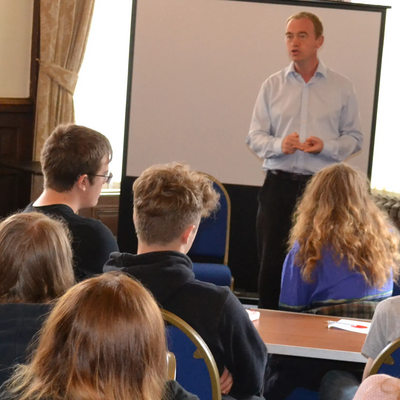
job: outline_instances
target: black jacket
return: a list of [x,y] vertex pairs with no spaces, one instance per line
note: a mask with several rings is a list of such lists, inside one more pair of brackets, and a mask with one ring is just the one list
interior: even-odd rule
[[24,303],[16,304],[12,303],[10,304],[0,304],[0,385],[8,378],[12,370],[10,367],[16,363],[23,363],[29,353],[28,346],[32,339],[42,326],[42,324],[50,310],[50,305],[46,304],[28,304]]
[[111,252],[119,251],[116,240],[109,228],[104,225],[101,221],[91,218],[87,218],[74,213],[70,207],[64,204],[57,204],[45,206],[35,207],[30,203],[23,212],[41,212],[51,217],[65,220],[72,235],[72,245],[74,257],[75,275],[77,280],[80,281],[91,276],[102,273],[102,268],[109,257]]
[[196,280],[193,273],[191,260],[184,254],[172,251],[165,251],[134,255],[126,253],[112,253],[104,268],[104,272],[115,270],[121,270],[128,273],[137,279],[152,292],[155,298],[163,308],[177,315],[184,320],[196,330],[208,345],[216,362],[221,375],[225,366],[232,373],[234,383],[230,395],[235,398],[241,398],[258,395],[262,393],[267,357],[266,347],[241,304],[228,287],[220,287]]

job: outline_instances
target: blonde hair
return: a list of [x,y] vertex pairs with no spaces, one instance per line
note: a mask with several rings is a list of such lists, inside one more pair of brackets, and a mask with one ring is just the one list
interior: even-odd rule
[[294,214],[293,225],[289,242],[292,247],[297,240],[300,249],[296,256],[296,264],[300,266],[303,278],[307,282],[311,282],[313,272],[322,256],[322,250],[327,247],[331,248],[336,254],[338,264],[346,257],[349,269],[360,273],[368,284],[379,288],[383,286],[393,273],[394,280],[399,274],[399,235],[397,230],[389,221],[387,217],[375,204],[369,192],[369,186],[367,178],[359,172],[345,163],[341,163],[324,168],[313,177],[309,182]]
[[201,217],[206,217],[218,207],[219,194],[213,188],[213,183],[205,174],[193,171],[186,164],[172,163],[164,165],[155,165],[145,170],[133,184],[134,200],[134,215],[135,227],[138,238],[148,244],[159,244],[166,245],[178,238],[190,224],[199,222]]
[[288,18],[286,22],[286,26],[291,20],[295,20],[304,19],[302,18],[308,19],[313,23],[315,35],[316,39],[323,35],[323,25],[320,19],[315,14],[308,12],[300,12],[298,13],[293,15]]
[[7,218],[0,223],[0,303],[46,303],[64,294],[75,282],[72,261],[73,257],[70,242],[70,234],[65,224],[40,213],[33,212],[22,214],[15,214]]
[[57,303],[41,331],[37,349],[28,365],[20,365],[14,374],[6,384],[6,388],[13,398],[20,400],[37,400],[41,399],[64,400],[158,400],[162,397],[167,376],[166,371],[166,347],[164,323],[159,309],[151,295],[142,285],[133,279],[119,272],[110,272],[82,282],[70,289]]

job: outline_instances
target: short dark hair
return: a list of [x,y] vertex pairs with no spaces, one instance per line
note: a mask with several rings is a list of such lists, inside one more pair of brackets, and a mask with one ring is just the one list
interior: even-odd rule
[[45,143],[41,155],[41,163],[44,176],[44,186],[59,192],[65,192],[71,190],[74,184],[81,175],[87,174],[89,178],[89,182],[93,184],[93,176],[97,174],[105,157],[111,161],[112,157],[112,149],[109,140],[102,134],[92,129],[82,126],[72,124],[68,125],[58,125]]
[[323,35],[323,25],[319,17],[312,13],[308,12],[300,12],[291,16],[287,19],[286,24],[287,24],[292,20],[296,20],[306,18],[304,19],[308,19],[313,23],[314,27],[314,30],[316,39]]

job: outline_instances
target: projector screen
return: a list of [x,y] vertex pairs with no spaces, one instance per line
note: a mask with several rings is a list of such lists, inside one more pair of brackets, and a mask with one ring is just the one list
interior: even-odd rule
[[255,101],[262,83],[273,73],[290,65],[285,43],[285,23],[288,16],[303,10],[318,14],[324,25],[325,43],[319,51],[319,58],[329,67],[350,79],[354,86],[358,99],[364,137],[363,149],[348,161],[367,173],[372,160],[371,149],[373,139],[380,60],[381,29],[385,8],[330,2],[261,2],[218,0],[138,0],[134,28],[134,39],[127,146],[125,176],[137,176],[151,164],[178,161],[185,161],[194,169],[209,173],[225,183],[260,186],[264,178],[260,160],[246,147],[245,142]]
[[224,183],[231,199],[232,209],[229,254],[229,266],[235,279],[235,289],[249,293],[256,292],[259,266],[256,245],[257,193],[265,177],[261,161],[248,149],[245,143],[255,102],[262,83],[272,74],[290,65],[285,43],[285,27],[288,16],[301,11],[313,12],[321,18],[324,25],[325,42],[319,53],[321,60],[330,68],[352,80],[358,98],[364,141],[362,150],[348,161],[370,175],[375,126],[386,7],[327,1],[293,1],[177,0],[136,0],[133,20],[124,154],[119,215],[118,240],[121,251],[136,253],[136,237],[132,220],[132,182],[151,164],[185,160],[193,169],[209,173]]

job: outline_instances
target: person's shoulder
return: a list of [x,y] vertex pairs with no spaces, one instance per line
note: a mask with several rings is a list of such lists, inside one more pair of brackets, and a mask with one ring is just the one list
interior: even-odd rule
[[265,80],[263,84],[264,86],[273,84],[279,82],[283,80],[287,74],[287,73],[290,68],[290,66],[287,67],[282,69],[276,72],[271,75]]
[[326,67],[326,71],[327,77],[330,81],[337,83],[335,84],[340,84],[341,87],[350,88],[348,89],[353,88],[353,85],[349,78],[345,76],[330,68]]
[[380,302],[377,306],[375,311],[375,315],[384,314],[394,315],[398,316],[400,313],[400,296],[394,296]]
[[187,282],[185,286],[190,290],[194,291],[200,295],[206,297],[212,297],[221,299],[225,300],[229,295],[231,291],[228,287],[218,286],[212,283],[205,282],[195,279],[194,279]]

